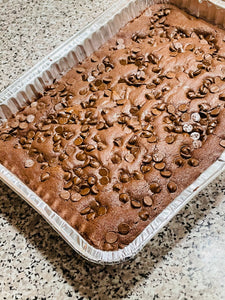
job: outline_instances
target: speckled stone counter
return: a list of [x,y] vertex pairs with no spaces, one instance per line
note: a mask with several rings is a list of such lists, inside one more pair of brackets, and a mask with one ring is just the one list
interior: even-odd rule
[[[99,266],[88,263],[76,254],[53,230],[42,218],[19,197],[0,182],[0,299],[121,299],[224,299],[225,289],[225,174],[223,174],[190,202],[143,250],[134,260],[117,266]],[[3,0],[0,4],[0,89],[1,91],[44,56],[86,24],[115,1],[111,0],[75,0],[71,1]]]

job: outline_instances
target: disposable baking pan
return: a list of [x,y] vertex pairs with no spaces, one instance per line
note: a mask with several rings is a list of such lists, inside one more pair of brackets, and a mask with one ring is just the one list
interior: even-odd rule
[[[51,84],[54,78],[58,79],[70,69],[100,47],[105,42],[119,31],[120,28],[139,15],[145,9],[151,5],[157,3],[167,3],[174,4],[183,9],[196,16],[223,27],[225,27],[225,2],[217,0],[212,1],[202,0],[173,0],[169,1],[145,0],[120,0],[102,14],[95,20],[68,40],[37,64],[0,94],[0,123],[4,122],[10,115],[16,113],[20,108],[28,103],[34,98],[36,94],[43,91],[45,86]],[[103,251],[93,247],[81,237],[79,233],[54,212],[48,205],[21,181],[7,169],[0,164],[0,179],[19,195],[37,211],[61,236],[74,250],[89,261],[101,264],[111,264],[120,263],[135,256],[151,239],[161,228],[165,225],[201,190],[220,174],[225,168],[225,151],[215,163],[214,163],[204,172],[187,188],[176,198],[150,223],[134,241],[124,248],[116,251]]]

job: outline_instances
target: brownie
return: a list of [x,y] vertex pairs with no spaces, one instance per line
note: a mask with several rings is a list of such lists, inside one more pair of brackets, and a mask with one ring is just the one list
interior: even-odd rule
[[92,55],[76,66],[58,81],[46,87],[45,91],[0,127],[0,162],[9,169],[49,205],[52,209],[72,226],[94,247],[107,251],[122,248],[132,242],[153,219],[221,155],[225,146],[225,36],[223,30],[202,20],[187,14],[174,6],[164,4],[152,6],[137,18],[130,22],[115,36]]

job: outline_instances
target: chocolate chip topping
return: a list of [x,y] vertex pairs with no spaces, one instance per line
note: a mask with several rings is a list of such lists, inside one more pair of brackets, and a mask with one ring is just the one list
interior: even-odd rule
[[34,161],[30,159],[27,159],[24,164],[25,168],[30,168],[34,165]]
[[102,168],[99,170],[99,174],[102,176],[107,176],[108,174],[108,170],[106,168]]
[[105,236],[105,238],[106,242],[112,244],[116,242],[118,238],[116,233],[112,232],[107,232]]
[[147,221],[149,217],[149,212],[146,210],[142,210],[139,212],[139,216],[142,221]]
[[64,200],[68,200],[70,197],[70,192],[68,191],[63,190],[60,194],[60,197]]
[[126,223],[123,223],[119,224],[118,228],[118,232],[123,235],[127,235],[128,234],[130,230],[130,226]]
[[221,140],[220,142],[220,146],[224,148],[225,148],[225,140]]
[[41,176],[41,180],[42,182],[45,181],[50,178],[50,174],[46,172],[47,173],[43,173]]
[[199,161],[198,160],[194,158],[190,158],[188,161],[188,163],[190,166],[197,167],[199,165]]
[[143,200],[144,205],[148,206],[152,206],[153,202],[151,197],[149,196],[145,196]]
[[177,188],[177,186],[175,182],[171,181],[167,184],[168,191],[171,193],[172,193],[176,192]]
[[171,144],[175,141],[175,137],[172,135],[170,135],[165,138],[166,143]]
[[154,193],[160,193],[161,189],[160,185],[156,182],[154,182],[150,184],[150,190]]
[[119,199],[120,201],[125,203],[129,201],[129,199],[130,199],[128,194],[124,193],[122,193],[119,195]]
[[81,196],[80,194],[76,192],[72,192],[71,195],[70,199],[71,199],[72,202],[76,202],[80,201],[82,197]]
[[132,207],[135,208],[140,208],[141,207],[141,203],[140,202],[136,200],[132,200],[131,203]]

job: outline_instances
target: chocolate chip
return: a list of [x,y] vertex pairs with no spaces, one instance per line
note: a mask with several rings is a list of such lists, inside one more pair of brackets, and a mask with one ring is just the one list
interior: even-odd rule
[[127,100],[125,99],[120,99],[116,101],[116,103],[118,106],[123,105],[125,104]]
[[219,100],[225,101],[225,93],[224,92],[219,95]]
[[91,187],[91,193],[95,194],[95,195],[99,193],[99,191],[97,187],[95,186],[97,185],[95,185]]
[[80,201],[82,197],[81,196],[79,193],[75,192],[71,192],[71,194],[70,198],[72,202],[76,202]]
[[183,131],[189,133],[193,130],[193,126],[190,124],[187,123],[183,125]]
[[55,143],[61,140],[61,138],[59,134],[55,134],[53,137],[53,140]]
[[168,104],[167,111],[167,112],[171,114],[175,114],[175,109],[174,105],[170,104],[169,106]]
[[186,104],[181,104],[180,106],[179,104],[178,110],[181,112],[186,112],[188,108]]
[[159,152],[157,152],[153,154],[153,161],[156,162],[161,162],[163,160],[164,156],[164,154]]
[[19,128],[22,130],[26,129],[28,126],[27,122],[22,122],[20,123],[19,124]]
[[101,177],[99,181],[101,185],[107,185],[109,182],[109,178],[105,176],[102,177],[102,179]]
[[186,44],[185,49],[187,51],[193,51],[195,49],[195,45],[193,44]]
[[34,165],[34,161],[30,159],[27,159],[24,164],[25,168],[29,168],[33,166]]
[[176,192],[177,188],[176,182],[175,184],[173,181],[171,181],[167,184],[167,188],[170,193],[172,193]]
[[85,153],[84,152],[80,152],[76,154],[76,159],[80,161],[85,161],[87,157]]
[[50,174],[48,173],[43,173],[41,176],[41,181],[43,182],[50,178]]
[[113,190],[117,192],[119,192],[121,188],[121,184],[117,183],[113,185]]
[[158,66],[153,66],[152,68],[152,72],[157,73],[159,73],[161,70],[162,69]]
[[225,140],[221,140],[219,144],[221,147],[225,148]]
[[66,189],[66,190],[71,188],[73,186],[73,182],[71,181],[69,182],[64,185],[64,189]]
[[74,171],[75,175],[78,175],[76,176],[81,177],[83,175],[83,171],[82,168],[75,168]]
[[153,100],[155,98],[153,94],[151,93],[146,93],[145,96],[148,100]]
[[65,200],[68,200],[70,197],[70,192],[68,191],[63,190],[60,194],[60,197]]
[[60,125],[64,125],[67,124],[68,120],[68,118],[66,117],[60,117],[59,120],[58,120]]
[[65,86],[63,83],[61,83],[57,86],[57,90],[60,92],[64,91],[66,87]]
[[171,79],[175,78],[175,73],[173,72],[167,72],[166,76],[165,74],[166,78]]
[[78,185],[82,182],[80,178],[76,176],[73,178],[73,183],[76,185]]
[[102,176],[107,176],[109,172],[108,171],[106,168],[102,168],[99,170],[99,174]]
[[86,147],[86,151],[89,152],[93,151],[95,148],[95,146],[91,144],[88,144]]
[[124,193],[122,193],[119,195],[119,199],[120,201],[125,203],[129,201],[129,199],[130,199],[128,194]]
[[139,213],[139,215],[140,219],[144,221],[148,220],[149,216],[149,212],[146,210],[141,210]]
[[140,169],[142,173],[145,173],[143,174],[150,172],[152,169],[150,165],[142,165]]
[[143,175],[138,171],[134,171],[133,174],[134,178],[137,180],[139,180],[143,179]]
[[59,156],[59,160],[62,161],[68,158],[68,157],[65,153],[61,153]]
[[188,92],[187,93],[187,97],[192,100],[193,99],[197,98],[196,97],[196,95],[194,91],[190,91]]
[[160,173],[162,177],[168,178],[171,177],[172,174],[171,171],[167,170],[162,170]]
[[199,113],[195,112],[196,113],[192,113],[191,116],[192,121],[197,122],[199,122],[201,118]]
[[124,173],[123,172],[120,176],[120,181],[124,183],[128,182],[130,179],[128,174]]
[[147,140],[149,143],[153,143],[157,142],[157,137],[154,135],[152,135],[152,136],[147,139]]
[[209,88],[209,89],[211,93],[216,93],[220,91],[218,90],[220,90],[218,86],[214,84],[212,84]]
[[70,180],[72,176],[70,172],[65,172],[63,178],[68,181],[69,180]]
[[17,120],[12,120],[10,123],[11,128],[16,129],[18,126],[19,128],[19,121]]
[[114,144],[118,147],[121,147],[122,145],[122,139],[121,138],[117,138],[114,140]]
[[72,156],[72,155],[74,152],[74,147],[70,145],[68,145],[66,149],[65,150],[65,151],[68,156]]
[[67,79],[66,83],[69,85],[73,85],[73,84],[75,81],[75,79],[70,77],[70,78]]
[[89,221],[94,220],[95,216],[96,218],[96,213],[94,212],[90,212],[92,213],[88,213],[87,216],[87,220]]
[[89,207],[85,207],[87,208],[82,209],[80,213],[81,215],[85,215],[91,212],[91,208]]
[[148,206],[152,206],[153,202],[151,197],[149,196],[145,196],[143,200],[144,205]]
[[100,142],[97,144],[97,149],[100,151],[104,151],[102,150],[106,149],[106,145],[104,143]]
[[126,223],[123,223],[119,224],[118,228],[118,232],[123,235],[124,235],[128,234],[130,230],[130,226]]
[[183,127],[181,126],[175,126],[174,131],[176,133],[182,133],[183,131]]
[[218,116],[220,112],[220,107],[215,107],[217,108],[212,109],[210,113],[211,116],[214,117]]
[[165,163],[163,162],[159,162],[161,163],[156,163],[154,164],[154,168],[161,171],[162,170],[165,168]]
[[95,176],[89,176],[88,179],[88,184],[91,186],[95,184],[96,184],[97,180]]
[[200,110],[203,111],[207,112],[210,108],[210,105],[207,103],[203,103],[199,105]]
[[30,115],[27,116],[27,121],[28,123],[32,123],[34,121],[35,117],[35,116],[30,114]]
[[194,158],[190,158],[188,161],[188,163],[190,166],[197,167],[199,165],[199,161],[198,160]]
[[180,153],[182,157],[186,159],[191,158],[191,150],[189,146],[185,145],[180,148]]
[[183,113],[181,116],[181,121],[184,122],[188,122],[190,119],[190,114],[188,113]]
[[142,158],[143,163],[149,164],[152,160],[152,156],[150,154],[146,154],[143,158],[143,160]]
[[64,130],[62,126],[57,126],[55,129],[56,133],[61,134],[63,134]]
[[184,162],[182,158],[176,158],[175,160],[175,164],[180,167],[181,166],[185,165],[184,164]]
[[89,164],[91,164],[89,165],[93,168],[98,168],[100,165],[100,163],[95,159],[91,159]]
[[160,193],[161,192],[161,188],[159,184],[156,182],[152,182],[149,187],[150,187],[150,190],[154,193]]
[[106,242],[111,244],[115,243],[118,239],[117,234],[113,232],[107,232],[105,236],[105,238]]
[[153,108],[151,111],[151,113],[155,116],[159,116],[161,113],[161,111],[156,108]]
[[175,141],[175,136],[171,135],[168,135],[165,139],[166,143],[171,144]]
[[137,135],[133,135],[129,140],[128,143],[132,145],[133,145],[137,144],[138,140],[138,139]]
[[106,214],[107,212],[107,211],[106,207],[101,206],[101,207],[98,208],[97,211],[98,216],[101,216]]
[[141,203],[140,202],[136,200],[132,200],[131,202],[131,206],[134,208],[140,208],[141,207]]
[[90,188],[88,187],[84,187],[80,189],[80,194],[83,196],[85,196],[89,194],[90,192]]
[[112,156],[111,161],[114,163],[112,164],[117,164],[121,163],[122,159],[120,155],[116,153]]
[[135,157],[132,155],[134,154],[128,153],[124,156],[124,158],[127,162],[132,163],[134,161]]

